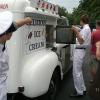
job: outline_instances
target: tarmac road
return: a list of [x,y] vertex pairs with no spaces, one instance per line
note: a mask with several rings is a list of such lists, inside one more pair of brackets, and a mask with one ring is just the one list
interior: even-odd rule
[[[74,87],[73,82],[71,71],[65,76],[65,77],[63,81],[62,82],[61,90],[60,91],[58,96],[56,100],[91,100],[88,95],[85,96],[81,98],[71,98],[70,95],[73,91]],[[87,88],[88,88],[88,84],[89,84],[87,80],[86,81]]]

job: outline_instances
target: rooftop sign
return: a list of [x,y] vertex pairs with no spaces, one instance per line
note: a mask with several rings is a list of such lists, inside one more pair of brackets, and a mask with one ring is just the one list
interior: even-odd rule
[[50,12],[57,14],[58,14],[58,5],[55,5],[50,3],[43,0],[28,0],[32,3],[31,4],[32,7],[42,9],[47,11]]

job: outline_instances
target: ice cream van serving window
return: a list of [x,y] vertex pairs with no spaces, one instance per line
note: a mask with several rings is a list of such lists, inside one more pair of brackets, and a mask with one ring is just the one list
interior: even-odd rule
[[35,25],[45,26],[46,24],[46,20],[43,20],[33,19],[32,25],[37,26]]

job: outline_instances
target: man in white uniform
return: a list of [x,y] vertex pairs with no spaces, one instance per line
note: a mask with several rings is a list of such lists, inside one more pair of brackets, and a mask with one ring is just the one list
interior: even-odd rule
[[16,31],[17,29],[26,24],[30,24],[32,23],[32,19],[28,17],[24,19],[16,20],[18,21],[13,22],[13,14],[10,12],[7,11],[5,12],[0,13],[0,100],[7,100],[7,94],[6,85],[7,73],[6,73],[8,70],[9,69],[8,64],[8,55],[6,51],[5,45],[3,45],[7,42],[6,41],[10,39],[12,35],[12,32]]
[[76,90],[72,95],[71,93],[71,97],[77,97],[84,96],[86,93],[86,89],[83,77],[82,68],[83,63],[86,51],[87,48],[90,47],[91,41],[91,31],[89,25],[88,26],[89,20],[87,15],[84,15],[81,17],[80,24],[82,27],[81,31],[79,33],[79,30],[74,26],[73,25],[72,29],[76,35],[77,39],[76,40],[76,44],[74,53],[73,64],[73,74],[74,82],[75,90]]

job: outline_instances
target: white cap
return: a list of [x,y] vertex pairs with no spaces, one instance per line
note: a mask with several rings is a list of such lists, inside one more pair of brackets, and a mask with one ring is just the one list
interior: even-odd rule
[[7,11],[3,12],[1,12],[0,15],[0,35],[3,35],[10,27],[13,21],[13,14],[11,12]]

